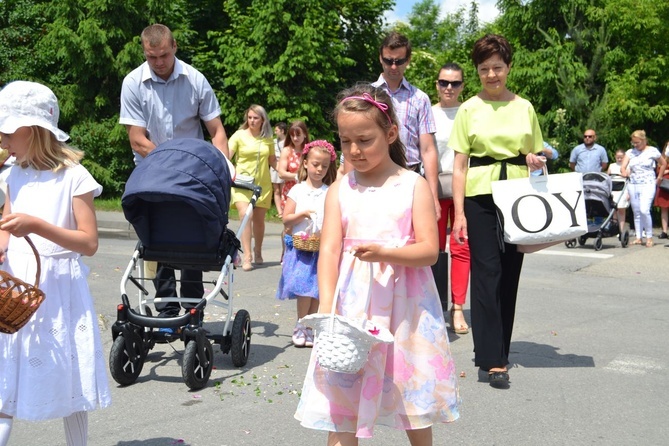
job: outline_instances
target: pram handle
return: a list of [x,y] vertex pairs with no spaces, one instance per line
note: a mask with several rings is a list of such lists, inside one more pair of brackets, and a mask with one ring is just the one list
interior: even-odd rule
[[232,187],[239,189],[242,189],[252,191],[254,196],[256,197],[256,200],[261,195],[262,191],[262,187],[258,185],[254,184],[250,184],[244,183],[233,182]]

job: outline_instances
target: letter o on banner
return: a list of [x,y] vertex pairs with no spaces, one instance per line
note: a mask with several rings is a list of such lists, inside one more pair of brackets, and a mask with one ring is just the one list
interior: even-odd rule
[[[511,209],[513,222],[519,229],[527,233],[538,233],[543,231],[551,225],[553,218],[553,213],[549,202],[543,197],[539,195],[530,195],[520,196],[513,204]],[[543,206],[539,206],[540,202]]]

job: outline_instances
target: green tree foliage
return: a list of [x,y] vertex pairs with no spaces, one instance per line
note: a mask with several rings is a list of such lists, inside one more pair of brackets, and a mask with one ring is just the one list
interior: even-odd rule
[[[548,0],[500,0],[497,5],[504,16],[497,21],[498,30],[513,42],[516,53],[510,81],[517,91],[532,101],[541,117],[543,130],[549,134],[557,133],[556,123],[565,118],[571,137],[563,143],[571,147],[559,147],[564,156],[580,140],[584,129],[593,127],[612,158],[616,148],[629,148],[629,135],[636,128],[646,129],[651,140],[660,145],[669,135],[669,119],[667,115],[669,104],[668,86],[662,74],[666,71],[666,50],[669,40],[662,26],[669,20],[669,3],[649,0],[570,0],[559,2]],[[565,115],[558,120],[557,109],[565,109]]]
[[0,6],[0,86],[10,81],[21,79],[25,80],[40,79],[45,71],[42,54],[36,54],[34,49],[43,33],[47,21],[42,12],[44,8],[44,3],[27,0],[2,0]]
[[470,61],[470,54],[474,41],[478,38],[481,31],[477,16],[478,6],[476,2],[471,2],[468,9],[463,5],[453,13],[441,16],[439,4],[434,0],[422,0],[414,5],[408,17],[408,23],[396,23],[393,28],[406,35],[412,44],[412,62],[405,73],[408,80],[431,96],[433,103],[438,101],[435,83],[440,67],[444,64],[454,62],[459,64],[463,68],[464,78],[472,81],[466,83],[463,97],[468,97],[476,93],[480,86],[477,81],[476,72]]
[[219,48],[218,52],[207,60],[200,58],[201,62],[211,65],[219,72],[224,85],[219,97],[223,111],[224,124],[233,130],[242,122],[244,110],[252,103],[264,105],[273,121],[305,120],[313,135],[332,137],[332,128],[328,115],[333,106],[334,97],[339,90],[357,81],[370,80],[372,63],[376,60],[376,48],[382,23],[380,13],[392,4],[386,0],[279,0],[270,2],[259,0],[246,1],[228,0],[224,2],[224,10],[230,21],[229,29],[209,33],[214,47]]

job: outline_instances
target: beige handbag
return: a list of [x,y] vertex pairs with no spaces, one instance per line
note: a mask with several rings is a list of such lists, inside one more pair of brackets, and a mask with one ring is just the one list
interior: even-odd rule
[[438,174],[438,199],[448,199],[453,197],[452,187],[452,183],[453,173],[445,173],[443,172]]

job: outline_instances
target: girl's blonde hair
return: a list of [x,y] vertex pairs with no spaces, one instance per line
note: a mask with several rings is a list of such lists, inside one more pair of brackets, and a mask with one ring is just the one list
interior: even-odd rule
[[[299,181],[301,182],[306,180],[308,176],[304,161],[307,161],[310,153],[317,151],[327,155],[330,162],[327,172],[323,179],[323,183],[329,186],[337,179],[337,169],[335,160],[332,159],[332,155],[335,153],[334,148],[332,145],[321,140],[317,140],[310,144],[308,149],[306,144],[304,150],[300,158],[300,162],[297,174]],[[329,144],[328,148],[325,144]],[[324,144],[318,144],[320,143],[326,143]]]
[[39,170],[48,169],[56,172],[64,168],[78,164],[85,154],[82,151],[74,148],[58,140],[52,132],[40,126],[30,126],[31,133],[28,139],[28,150],[25,159],[17,164],[23,168],[32,167]]

